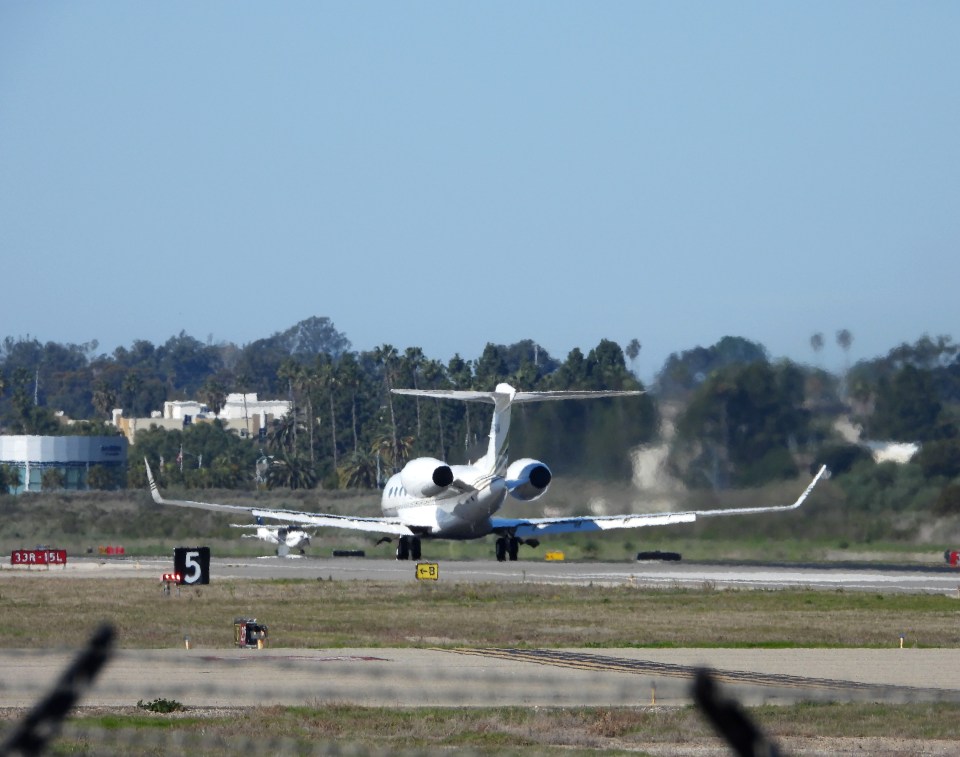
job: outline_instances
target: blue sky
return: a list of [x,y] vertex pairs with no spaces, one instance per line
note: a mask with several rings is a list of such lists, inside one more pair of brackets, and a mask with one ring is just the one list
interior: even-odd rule
[[735,334],[764,343],[772,355],[814,362],[809,336],[822,331],[828,344],[817,362],[842,364],[833,334],[844,327],[854,335],[851,359],[870,358],[924,335],[957,334],[960,270],[960,4],[949,2],[336,2],[0,2],[0,335],[77,343],[98,339],[104,352],[141,338],[160,343],[183,330],[199,339],[245,344],[314,315],[328,316],[356,348],[420,346],[430,358],[479,357],[485,344],[534,339],[561,360],[575,346],[587,351],[603,339],[642,342],[638,371],[648,379],[669,354]]

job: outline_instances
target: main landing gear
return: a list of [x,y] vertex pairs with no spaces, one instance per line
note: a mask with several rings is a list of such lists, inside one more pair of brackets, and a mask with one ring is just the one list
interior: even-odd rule
[[[533,548],[539,547],[538,539],[523,539],[513,536],[501,536],[496,539],[495,546],[496,559],[501,562],[506,561],[516,561],[518,557],[519,545],[525,544]],[[396,551],[396,560],[421,560],[421,539],[416,536],[406,535],[398,537]]]
[[397,560],[420,560],[421,556],[421,541],[419,537],[413,536],[399,536],[396,553]]
[[535,539],[528,539],[524,540],[514,536],[505,536],[497,538],[495,545],[495,549],[496,559],[501,562],[506,561],[516,561],[518,557],[519,544],[526,544],[533,548],[539,547],[539,541]]
[[518,556],[519,543],[519,539],[515,537],[498,537],[495,543],[495,552],[497,561],[502,562],[507,560],[516,561]]

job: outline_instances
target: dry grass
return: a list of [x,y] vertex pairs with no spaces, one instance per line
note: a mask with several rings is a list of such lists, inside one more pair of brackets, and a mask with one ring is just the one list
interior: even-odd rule
[[[478,754],[521,754],[534,757],[564,750],[564,754],[726,754],[725,747],[695,708],[370,708],[319,702],[313,707],[270,707],[228,711],[195,711],[173,715],[147,715],[129,708],[124,711],[84,711],[73,718],[58,745],[58,753],[169,754],[188,747],[193,754],[230,755],[242,744],[256,744],[270,753],[296,754],[323,753],[434,753],[453,749]],[[948,754],[960,744],[959,706],[946,704],[888,706],[869,704],[819,704],[753,708],[749,714],[763,729],[792,752],[827,754],[840,752],[841,744],[874,754]]]
[[654,590],[637,588],[486,584],[412,584],[318,580],[223,580],[163,597],[157,578],[97,580],[9,572],[0,576],[0,605],[5,627],[0,646],[7,648],[47,648],[73,646],[106,620],[116,625],[121,648],[161,648],[180,645],[187,634],[197,647],[230,647],[234,616],[253,616],[270,625],[271,645],[298,648],[425,646],[618,647],[630,646],[883,647],[891,645],[891,629],[905,634],[911,646],[952,647],[960,645],[960,628],[956,623],[957,600],[935,595],[891,595],[793,590],[771,591]]
[[[222,581],[163,598],[156,578],[104,580],[9,573],[0,577],[0,607],[7,632],[0,640],[4,647],[72,647],[105,618],[117,625],[119,646],[126,648],[178,647],[187,633],[198,647],[231,647],[233,617],[252,614],[269,623],[273,645],[291,647],[459,645],[493,646],[770,645],[890,646],[889,628],[905,628],[926,646],[957,646],[956,601],[937,596],[798,591],[643,590],[629,587],[582,587],[490,584],[438,585],[328,581]],[[522,755],[621,753],[661,755],[724,754],[726,750],[694,708],[373,708],[318,701],[310,706],[222,710],[192,709],[167,715],[129,708],[79,710],[57,744],[57,754],[183,754],[226,755],[244,751],[279,754],[461,752]],[[948,754],[960,749],[960,705],[950,703],[897,705],[854,703],[754,708],[749,714],[793,753],[836,753],[858,748],[874,754]],[[10,710],[0,716],[9,720],[22,714]]]

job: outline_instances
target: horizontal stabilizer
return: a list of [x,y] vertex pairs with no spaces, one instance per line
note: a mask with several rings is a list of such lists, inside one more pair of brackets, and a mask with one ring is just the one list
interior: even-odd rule
[[591,399],[636,396],[645,392],[636,390],[626,391],[604,390],[600,391],[570,390],[531,392],[516,391],[502,383],[495,392],[463,390],[391,389],[394,394],[457,400],[484,402],[496,404],[499,398],[509,397],[510,404],[578,399]]

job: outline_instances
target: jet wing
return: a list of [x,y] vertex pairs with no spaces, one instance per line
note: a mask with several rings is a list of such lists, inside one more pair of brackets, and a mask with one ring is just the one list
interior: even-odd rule
[[522,538],[565,533],[583,533],[615,529],[633,528],[695,522],[699,517],[712,517],[734,515],[745,515],[789,511],[800,507],[818,482],[828,472],[826,466],[822,466],[812,481],[794,503],[786,505],[746,508],[736,508],[670,513],[631,514],[625,515],[514,519],[492,518],[493,531],[500,533],[509,533]]
[[168,499],[163,498],[153,477],[149,463],[145,460],[147,476],[153,500],[159,504],[237,514],[247,514],[251,516],[296,524],[301,526],[330,527],[387,534],[410,535],[414,533],[397,518],[365,518],[339,515],[244,506]]
[[585,516],[550,518],[512,519],[492,518],[493,532],[508,532],[523,538],[554,534],[571,533],[584,533],[614,529],[633,528],[691,522],[697,518],[693,513],[675,513],[671,514],[645,514],[610,516]]

